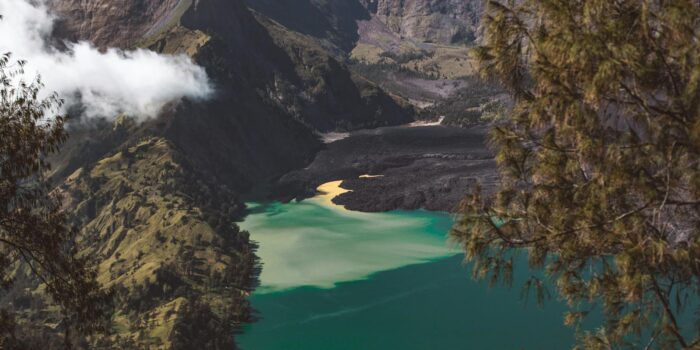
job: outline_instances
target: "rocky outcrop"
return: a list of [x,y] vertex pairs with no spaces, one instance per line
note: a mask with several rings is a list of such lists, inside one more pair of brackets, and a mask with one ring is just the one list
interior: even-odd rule
[[274,197],[284,200],[306,198],[316,194],[316,188],[322,183],[338,180],[344,180],[341,186],[351,191],[336,197],[333,201],[351,210],[370,212],[378,212],[399,209],[413,210],[418,209],[453,212],[466,194],[478,184],[485,191],[491,191],[499,180],[492,152],[485,145],[487,126],[468,128],[437,126],[412,127],[402,126],[359,131],[346,138],[329,144],[308,167],[285,175],[278,181]]
[[357,22],[370,19],[370,13],[361,3],[356,0],[246,0],[247,5],[257,12],[293,31],[313,38],[331,52],[340,55],[351,50],[359,38]]
[[[312,30],[302,27],[290,19],[285,21],[278,16],[288,12],[283,5],[270,1],[254,2],[261,11],[256,19],[242,1],[211,0],[166,2],[130,0],[118,7],[103,1],[52,0],[52,7],[64,18],[55,31],[60,36],[74,40],[89,40],[101,46],[113,46],[128,48],[137,45],[168,53],[185,52],[206,68],[210,76],[217,80],[217,87],[221,92],[240,95],[243,90],[256,92],[257,96],[244,98],[250,104],[256,100],[282,108],[284,114],[293,116],[311,128],[321,131],[359,128],[372,126],[372,119],[377,117],[380,121],[373,126],[406,122],[412,119],[412,111],[401,107],[397,102],[379,90],[369,88],[367,82],[351,79],[348,68],[330,52],[336,45],[323,45],[321,38],[308,36],[307,32],[332,33],[345,39],[339,39],[351,48],[357,35],[355,18],[370,18],[361,4],[344,1],[334,1],[320,8],[308,1],[310,7],[316,8],[319,14],[301,21],[303,23],[323,23],[334,30]],[[195,32],[210,38],[193,45],[198,35],[186,32]],[[276,18],[288,25],[281,24]]]
[[192,0],[135,1],[131,0],[94,0],[90,1],[72,0],[50,0],[48,3],[59,16],[59,24],[56,28],[56,35],[72,40],[87,40],[100,47],[133,47],[147,37],[156,35],[160,32],[169,28],[172,24],[177,22],[184,9],[190,6]]
[[[165,53],[188,54],[199,64],[205,68],[217,91],[211,99],[203,102],[183,101],[173,104],[164,110],[159,118],[133,127],[125,138],[131,139],[153,135],[166,138],[200,168],[230,187],[239,190],[245,190],[255,182],[279,175],[291,169],[302,166],[308,161],[319,146],[313,131],[269,101],[264,93],[277,76],[294,76],[293,64],[284,51],[275,45],[266,29],[260,25],[240,1],[212,0],[170,2],[130,0],[118,7],[107,1],[53,0],[51,4],[63,21],[57,26],[57,33],[74,40],[88,40],[102,46],[129,48],[134,43]],[[73,139],[63,152],[84,157],[71,146],[109,151],[109,147],[102,146],[103,140],[112,139],[113,130],[99,130],[103,137],[99,139],[92,137],[78,141]],[[88,125],[80,124],[73,127],[78,130],[74,134],[91,134],[80,129],[96,129]],[[84,163],[67,160],[73,165],[61,172],[65,175]],[[122,40],[120,35],[103,35],[103,33],[128,33],[129,40]],[[102,31],[94,31],[93,24],[108,23]],[[129,15],[140,8],[151,15]],[[106,154],[102,153],[85,160],[96,161]]]
[[353,73],[336,57],[330,54],[318,43],[307,36],[291,30],[268,19],[261,17],[261,21],[268,29],[275,43],[286,52],[292,61],[297,82],[292,84],[289,80],[277,79],[275,83],[276,90],[269,90],[270,97],[278,106],[305,123],[311,128],[321,131],[343,131],[364,128],[403,124],[412,121],[413,111],[408,105],[392,98],[374,84]]
[[470,43],[475,39],[480,17],[483,10],[484,0],[362,0],[364,4],[372,13],[392,30],[401,36],[427,42],[454,44]]

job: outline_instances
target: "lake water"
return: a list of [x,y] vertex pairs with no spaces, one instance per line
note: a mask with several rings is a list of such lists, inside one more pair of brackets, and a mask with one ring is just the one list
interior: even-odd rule
[[[485,283],[471,280],[469,266],[462,265],[462,257],[447,242],[447,233],[452,223],[449,214],[422,212],[356,213],[332,204],[329,200],[342,191],[336,181],[319,188],[328,193],[301,202],[285,204],[277,203],[251,204],[252,212],[241,225],[260,244],[259,255],[263,263],[260,288],[250,297],[254,307],[259,311],[261,320],[247,327],[237,340],[244,350],[291,349],[315,350],[354,349],[532,349],[542,350],[570,348],[574,340],[574,331],[561,323],[566,306],[554,300],[547,303],[544,309],[520,299],[520,289],[488,288]],[[530,276],[526,270],[516,270],[514,287]]]

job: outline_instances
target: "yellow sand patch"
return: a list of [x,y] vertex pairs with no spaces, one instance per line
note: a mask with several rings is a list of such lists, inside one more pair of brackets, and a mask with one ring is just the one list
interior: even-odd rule
[[[333,199],[338,196],[344,193],[350,192],[352,191],[341,187],[343,180],[338,180],[325,183],[317,187],[317,192],[321,193],[312,199],[316,201],[325,206],[332,207],[338,209],[347,210],[344,206],[333,203]],[[359,176],[359,178],[377,178],[385,176],[383,175],[374,175],[367,174]]]
[[345,210],[344,206],[338,205],[332,202],[332,199],[344,193],[350,192],[351,191],[340,187],[343,181],[339,180],[325,183],[317,187],[317,191],[321,193],[319,196],[313,197],[324,205],[331,207],[339,207]]

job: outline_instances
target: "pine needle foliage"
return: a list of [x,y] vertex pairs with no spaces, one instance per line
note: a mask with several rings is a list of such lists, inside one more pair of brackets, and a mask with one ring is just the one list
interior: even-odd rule
[[[544,271],[570,308],[564,323],[577,326],[596,307],[606,321],[594,332],[581,331],[577,348],[596,349],[625,348],[700,349],[698,334],[700,274],[700,3],[689,0],[526,0],[506,3],[490,1],[483,22],[485,38],[476,52],[483,75],[497,78],[512,94],[515,104],[509,120],[494,126],[491,137],[503,181],[494,194],[473,193],[462,203],[460,219],[451,235],[465,248],[467,260],[475,262],[474,276],[510,283],[516,253],[527,252],[529,267]],[[535,288],[538,300],[545,300],[544,282],[533,278],[525,287]]]

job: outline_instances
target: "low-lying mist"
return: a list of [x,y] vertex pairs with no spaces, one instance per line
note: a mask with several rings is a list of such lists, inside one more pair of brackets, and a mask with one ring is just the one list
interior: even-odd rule
[[24,80],[28,81],[40,77],[45,86],[42,93],[47,94],[55,92],[66,101],[66,108],[79,106],[84,118],[113,118],[123,113],[141,120],[155,117],[165,104],[182,98],[205,99],[211,95],[213,91],[205,70],[185,55],[163,55],[143,49],[128,51],[112,48],[102,52],[88,42],[65,43],[66,49],[60,50],[50,45],[50,37],[56,17],[50,13],[43,1],[15,0],[0,0],[0,14],[4,17],[0,21],[0,53],[11,52],[13,60],[26,60]]

